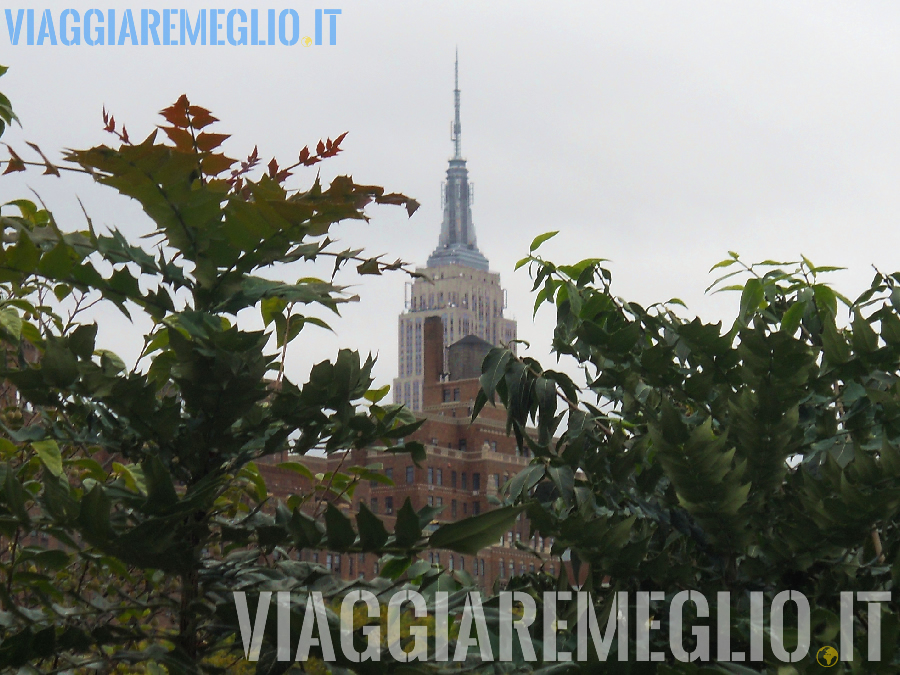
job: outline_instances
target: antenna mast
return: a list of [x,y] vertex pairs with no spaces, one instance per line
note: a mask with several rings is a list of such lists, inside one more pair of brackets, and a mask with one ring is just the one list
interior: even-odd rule
[[451,139],[454,144],[454,159],[461,159],[461,132],[460,109],[460,94],[458,72],[458,48],[456,52],[455,71],[455,87],[454,91],[455,113],[455,120],[451,128]]

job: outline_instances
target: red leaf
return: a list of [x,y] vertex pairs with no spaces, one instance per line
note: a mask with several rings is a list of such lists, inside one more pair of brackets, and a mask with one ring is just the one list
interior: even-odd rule
[[193,139],[190,134],[191,133],[182,128],[172,127],[160,127],[172,141],[177,149],[185,151],[189,151],[193,150]]
[[322,141],[320,140],[317,145],[316,152],[317,150],[317,154],[321,155],[324,151],[325,147]]
[[40,155],[45,165],[44,175],[54,175],[60,178],[60,173],[56,166],[53,165],[36,144],[26,141],[26,143]]
[[268,168],[269,176],[273,178],[277,175],[278,169],[278,164],[275,158],[272,158],[267,166]]
[[173,105],[161,111],[160,114],[171,124],[176,127],[184,129],[188,128],[189,124],[188,114],[189,106],[187,97],[183,93]]
[[221,153],[213,153],[203,158],[201,162],[201,168],[204,174],[211,176],[217,175],[229,169],[236,160],[227,157]]
[[3,173],[3,175],[14,172],[25,171],[26,167],[23,161],[11,147],[6,145],[11,157],[8,162],[7,167]]
[[209,110],[208,110],[199,106],[190,105],[188,109],[191,119],[190,126],[195,129],[201,129],[210,124],[219,120],[215,117],[211,115]]
[[202,151],[208,151],[218,147],[231,135],[225,134],[205,133],[201,132],[196,139],[197,148]]

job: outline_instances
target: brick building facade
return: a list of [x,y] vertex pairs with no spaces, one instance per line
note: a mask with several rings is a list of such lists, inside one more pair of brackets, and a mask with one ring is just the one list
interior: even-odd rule
[[[392,481],[392,486],[366,480],[358,486],[351,503],[336,503],[351,518],[362,501],[384,521],[388,530],[392,531],[395,515],[408,497],[416,511],[426,506],[444,507],[429,527],[483,513],[493,507],[489,498],[496,496],[506,482],[527,466],[530,458],[505,431],[505,410],[486,405],[475,421],[470,423],[472,409],[479,387],[480,362],[491,345],[478,339],[464,339],[449,347],[449,361],[462,371],[442,373],[444,346],[440,317],[432,317],[425,320],[424,405],[418,416],[424,424],[404,441],[419,441],[425,445],[427,459],[419,468],[409,456],[370,449],[335,454],[328,458],[310,457],[298,458],[314,473],[333,471],[340,467],[382,465],[381,473]],[[427,551],[422,557],[447,569],[466,570],[482,590],[488,592],[503,587],[510,576],[543,569],[550,574],[558,573],[560,561],[549,555],[552,540],[530,532],[530,522],[522,515],[495,545],[483,550],[475,557],[442,550]],[[340,573],[342,578],[370,577],[378,574],[378,561],[375,555],[304,552],[304,559],[321,563]],[[262,467],[270,492],[283,499],[295,492],[310,487],[299,474],[270,465]],[[539,555],[516,548],[517,543],[531,547]]]

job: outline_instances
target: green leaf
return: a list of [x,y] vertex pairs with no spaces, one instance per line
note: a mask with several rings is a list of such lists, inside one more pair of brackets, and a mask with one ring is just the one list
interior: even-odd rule
[[479,551],[496,543],[500,536],[510,528],[524,509],[524,506],[509,506],[492,510],[464,520],[440,526],[431,536],[428,543],[429,547],[443,549],[447,549],[468,555],[476,555]]
[[288,470],[299,474],[305,477],[311,481],[315,480],[314,476],[310,470],[302,463],[292,461],[290,462],[284,462],[277,465],[278,468]]
[[546,241],[558,234],[558,231],[552,231],[539,235],[535,237],[530,246],[530,252],[533,253]]
[[339,510],[333,504],[329,503],[326,510],[325,517],[325,521],[327,536],[327,544],[329,549],[338,552],[345,552],[352,546],[356,538],[356,534],[353,529],[350,519]]
[[900,344],[900,319],[895,313],[886,313],[881,320],[881,335],[885,342],[892,345]]
[[85,360],[90,359],[93,354],[98,327],[96,323],[93,324],[81,325],[76,328],[69,337],[69,347],[76,356]]
[[826,320],[823,327],[822,336],[823,347],[825,355],[829,362],[833,364],[842,364],[847,363],[850,359],[850,350],[846,341],[843,337],[837,330],[834,324],[833,320]]
[[710,268],[710,272],[716,269],[721,268],[728,267],[732,265],[737,262],[737,259],[732,257],[721,261],[717,263]]
[[41,361],[41,371],[44,381],[53,388],[66,388],[74,382],[78,375],[78,369],[76,356],[65,344],[63,339],[48,337],[47,346],[45,353]]
[[52,279],[64,280],[72,269],[75,263],[70,254],[70,247],[63,242],[60,242],[52,249],[41,257],[38,267],[39,273]]
[[407,556],[390,556],[385,559],[381,566],[379,574],[380,577],[395,580],[399,578],[410,566],[412,562],[411,558]]
[[422,537],[422,526],[408,496],[398,513],[395,525],[394,535],[398,546],[402,548],[411,548],[417,544]]
[[571,467],[567,465],[555,466],[552,465],[547,468],[547,472],[552,481],[559,491],[560,495],[568,505],[573,504],[574,479],[574,473]]
[[504,378],[507,365],[513,358],[513,354],[509,350],[502,348],[493,348],[485,358],[482,364],[482,374],[479,379],[480,385],[486,396],[488,401],[493,401],[497,385]]
[[826,311],[831,317],[835,317],[837,313],[837,296],[831,288],[823,284],[814,284],[813,289],[815,302],[820,311]]
[[876,351],[878,347],[878,336],[859,311],[854,312],[854,319],[852,323],[852,339],[853,347],[856,352],[869,353]]
[[545,476],[545,465],[542,463],[535,463],[520,472],[511,480],[509,487],[509,496],[514,500],[526,496],[531,489]]
[[377,389],[369,390],[364,394],[364,398],[369,401],[373,403],[377,403],[385,397],[389,393],[390,389],[390,385],[385,385]]
[[15,308],[7,307],[0,310],[0,326],[5,338],[17,344],[21,337],[23,321]]
[[781,331],[788,335],[794,335],[799,326],[807,306],[806,300],[798,300],[792,304],[784,314],[781,323]]
[[55,440],[49,439],[50,440],[36,441],[31,443],[32,447],[35,451],[46,468],[53,476],[60,476],[63,470],[62,459],[60,450]]
[[748,320],[749,316],[758,311],[765,298],[764,288],[760,280],[755,278],[750,278],[746,283],[743,289],[741,297],[740,306],[741,319],[745,322]]
[[31,498],[31,494],[24,488],[20,481],[16,471],[12,464],[7,463],[5,468],[4,495],[7,505],[12,514],[27,527],[30,521],[26,504]]
[[178,498],[171,474],[159,458],[154,455],[143,462],[141,466],[143,472],[147,493],[146,509],[150,513],[163,513],[175,506],[178,502]]
[[110,520],[111,504],[102,486],[97,484],[82,498],[80,512],[78,518],[83,533],[90,543],[101,545],[107,541],[111,534]]
[[360,540],[362,550],[367,552],[380,550],[387,540],[389,535],[381,520],[370,511],[362,501],[359,505],[359,511],[356,517]]

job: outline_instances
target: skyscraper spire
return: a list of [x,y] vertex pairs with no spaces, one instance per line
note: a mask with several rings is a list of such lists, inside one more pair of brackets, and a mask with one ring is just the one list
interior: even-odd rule
[[457,51],[455,63],[455,82],[454,97],[455,117],[451,125],[451,139],[454,144],[454,154],[449,163],[446,182],[443,187],[443,219],[438,246],[428,260],[428,267],[436,267],[441,265],[456,264],[487,271],[489,267],[488,261],[477,248],[475,233],[471,210],[471,190],[468,180],[466,162],[461,153],[461,128],[459,76]]
[[454,91],[455,111],[455,120],[451,128],[451,139],[454,143],[454,159],[462,159],[461,150],[461,132],[460,109],[460,94],[459,83],[458,60],[458,50],[457,48],[455,64],[455,87]]

